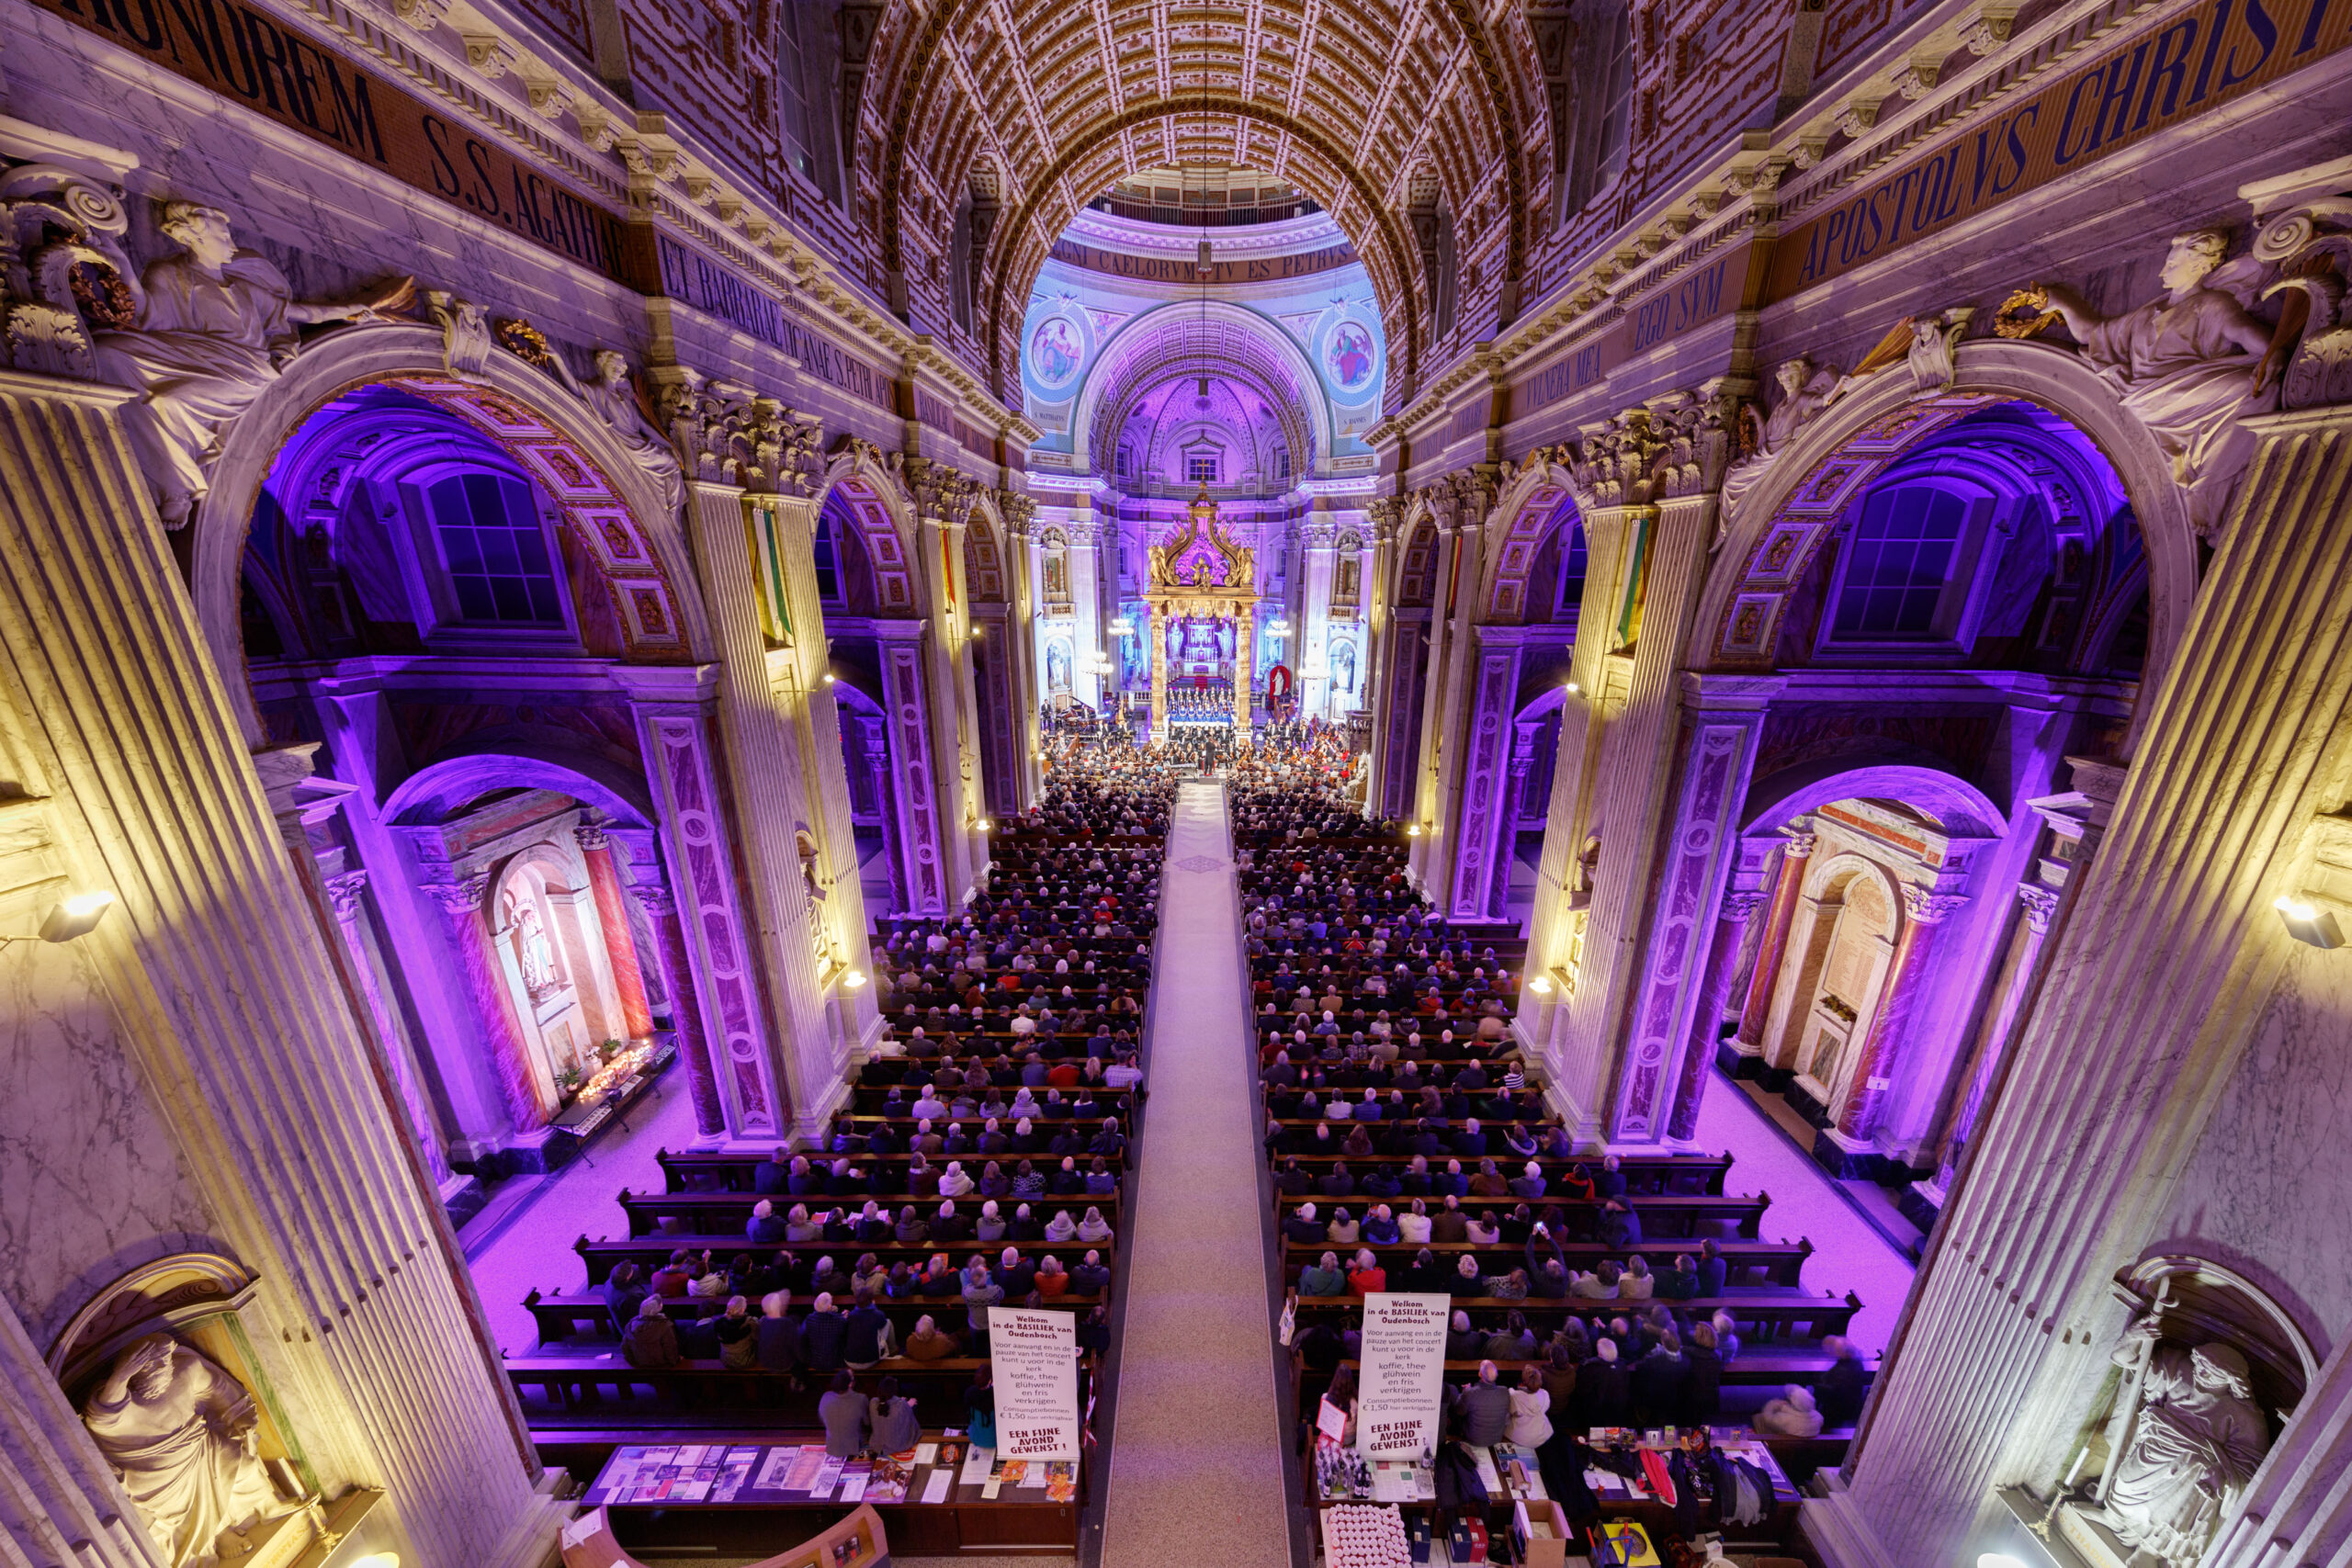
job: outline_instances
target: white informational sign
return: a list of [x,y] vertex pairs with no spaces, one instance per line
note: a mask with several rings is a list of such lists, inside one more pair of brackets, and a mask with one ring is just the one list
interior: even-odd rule
[[989,1349],[996,1398],[997,1455],[1001,1460],[1078,1461],[1080,1438],[1074,1313],[993,1306],[989,1308]]
[[1440,1437],[1445,1342],[1452,1299],[1441,1294],[1373,1292],[1364,1297],[1357,1420],[1358,1451],[1374,1458],[1416,1458],[1436,1447]]

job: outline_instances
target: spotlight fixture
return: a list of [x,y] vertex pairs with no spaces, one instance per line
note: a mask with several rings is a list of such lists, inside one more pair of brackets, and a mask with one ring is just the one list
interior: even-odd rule
[[851,969],[844,974],[842,980],[842,987],[846,989],[853,990],[864,987],[867,983],[867,977],[862,970]]
[[1539,976],[1528,980],[1528,989],[1538,996],[1549,996],[1555,989],[1550,980],[1544,976]]
[[1565,691],[1571,695],[1577,694],[1580,691],[1580,686],[1574,680],[1566,682]]
[[[49,909],[37,934],[40,940],[56,944],[75,940],[95,929],[117,900],[112,891],[95,890],[65,897]],[[0,946],[34,939],[28,935],[0,935]]]
[[976,827],[978,831],[984,834],[991,832],[991,825],[989,820],[986,818],[980,818],[976,823]]
[[2344,938],[2333,911],[2283,895],[2274,902],[2290,935],[2299,941],[2321,949],[2334,949],[2343,945]]
[[829,671],[823,677],[824,684],[831,685],[836,683],[838,678],[832,673]]
[[1408,826],[1408,836],[1417,838],[1421,836],[1421,829],[1419,823],[1414,823]]

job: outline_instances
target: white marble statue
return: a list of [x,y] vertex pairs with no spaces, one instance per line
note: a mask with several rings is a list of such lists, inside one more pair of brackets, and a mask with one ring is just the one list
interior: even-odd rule
[[616,434],[633,460],[658,486],[666,508],[674,513],[684,497],[681,468],[669,443],[648,420],[632,382],[627,359],[616,350],[605,349],[594,355],[596,375],[593,380],[576,385],[575,391]]
[[1726,471],[1722,486],[1723,510],[1725,518],[1738,500],[1770,471],[1778,457],[1814,419],[1843,392],[1847,382],[1833,366],[1815,369],[1808,357],[1801,355],[1781,362],[1773,372],[1781,389],[1781,400],[1766,413],[1759,413],[1755,404],[1745,405],[1740,413],[1753,450]]
[[225,1529],[245,1528],[259,1517],[290,1511],[297,1506],[279,1499],[256,1453],[255,1408],[249,1393],[223,1369],[164,1333],[142,1337],[124,1350],[83,1412],[85,1424],[141,1515],[164,1558],[175,1568],[209,1568],[219,1561],[218,1540]]
[[133,447],[156,489],[159,508],[168,527],[181,526],[205,491],[226,424],[243,413],[278,376],[298,349],[298,324],[367,320],[407,297],[405,279],[379,300],[347,304],[295,303],[286,278],[260,254],[236,248],[225,213],[191,202],[168,202],[159,227],[183,252],[152,264],[143,274],[144,301],[136,328],[96,334],[94,344],[102,376],[144,393],[128,411],[126,424]]
[[2129,1438],[2109,1464],[2105,1521],[2124,1545],[2168,1568],[2188,1568],[2200,1558],[2229,1500],[2251,1477],[2269,1447],[2268,1427],[2253,1400],[2246,1364],[2239,1350],[2214,1341],[2190,1348],[2160,1341],[2157,1316],[2149,1313],[2125,1332],[2111,1359],[2128,1371],[2145,1363],[2135,1408],[2127,1413]]
[[2145,425],[2172,462],[2175,479],[2187,491],[2192,525],[2205,536],[2221,522],[2237,479],[2250,459],[2256,443],[2242,418],[2274,407],[2278,394],[2262,371],[2271,333],[2236,296],[2211,284],[2228,247],[2225,232],[2202,229],[2174,237],[2159,278],[2167,292],[2134,310],[2110,318],[2096,314],[2077,291],[2060,284],[2034,285],[2082,346],[2085,355],[2116,390],[2125,407]]

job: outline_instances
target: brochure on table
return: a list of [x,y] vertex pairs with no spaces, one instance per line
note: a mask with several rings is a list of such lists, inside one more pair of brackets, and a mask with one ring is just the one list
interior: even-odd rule
[[845,1461],[827,1456],[822,1444],[769,1446],[695,1444],[618,1448],[582,1499],[583,1506],[769,1506],[803,1503],[940,1504],[954,1502],[957,1483],[981,1486],[995,1496],[1001,1488],[1016,1489],[1004,1502],[1063,1504],[1076,1501],[1075,1461],[1005,1461],[993,1450],[970,1448],[952,1438],[947,1444],[927,1443],[898,1454]]
[[1364,1297],[1361,1339],[1357,1431],[1359,1452],[1373,1458],[1416,1458],[1435,1449],[1440,1436],[1446,1333],[1452,1300],[1446,1294],[1373,1292]]
[[989,1309],[989,1346],[999,1454],[1007,1459],[1044,1462],[1079,1459],[1079,1423],[1075,1313],[996,1306]]

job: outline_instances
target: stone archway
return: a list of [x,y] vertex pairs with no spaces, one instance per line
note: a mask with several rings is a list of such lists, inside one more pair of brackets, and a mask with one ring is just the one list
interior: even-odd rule
[[500,446],[541,486],[562,515],[565,527],[609,588],[631,662],[690,663],[715,645],[679,523],[652,479],[604,423],[549,377],[511,355],[493,351],[475,376],[449,372],[440,330],[399,322],[334,334],[302,354],[230,429],[207,497],[193,525],[191,587],[198,620],[251,746],[266,743],[258,713],[245,682],[225,678],[244,666],[239,602],[245,544],[263,488],[315,414],[340,397],[371,384],[392,387],[452,416]]

